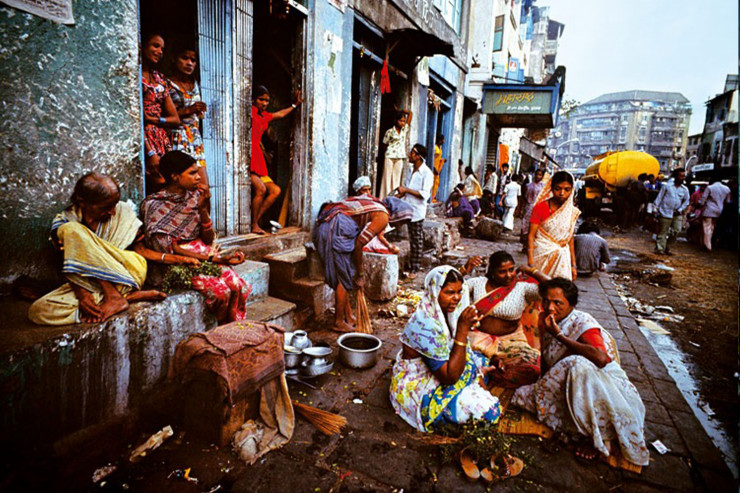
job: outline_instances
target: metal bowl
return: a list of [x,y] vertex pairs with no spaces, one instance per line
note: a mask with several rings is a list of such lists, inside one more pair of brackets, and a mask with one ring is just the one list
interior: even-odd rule
[[379,351],[382,345],[382,341],[374,335],[355,332],[341,335],[337,341],[339,348],[339,359],[345,366],[358,369],[370,368],[376,364],[379,356]]
[[300,375],[305,378],[311,378],[319,376],[327,373],[332,370],[334,365],[333,361],[329,361],[327,364],[321,365],[313,365],[305,366],[300,369]]
[[303,356],[301,350],[296,349],[292,346],[284,346],[284,354],[285,364],[287,368],[291,368],[298,367],[301,363]]

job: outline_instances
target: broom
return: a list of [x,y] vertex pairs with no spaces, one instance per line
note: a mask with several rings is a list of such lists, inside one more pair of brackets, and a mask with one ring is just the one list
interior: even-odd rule
[[293,407],[298,413],[322,432],[327,435],[339,434],[341,430],[347,423],[346,417],[326,411],[292,400]]
[[370,320],[369,312],[366,300],[362,289],[358,289],[356,301],[357,309],[357,332],[370,334],[373,332]]

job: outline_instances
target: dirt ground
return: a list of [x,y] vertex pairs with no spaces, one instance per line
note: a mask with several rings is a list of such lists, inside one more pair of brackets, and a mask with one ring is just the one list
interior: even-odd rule
[[[662,326],[671,333],[671,337],[688,356],[692,364],[689,369],[699,386],[701,396],[710,406],[731,437],[736,439],[738,403],[737,379],[738,363],[738,252],[725,250],[701,251],[699,246],[679,240],[672,249],[673,256],[659,256],[653,253],[655,243],[649,234],[636,228],[627,232],[602,231],[607,239],[613,256],[618,258],[609,268],[616,282],[624,286],[635,299],[650,305],[668,305],[679,315],[686,318],[681,322],[661,322]],[[657,263],[673,268],[670,281],[664,285],[651,281],[649,273],[655,272]],[[632,252],[636,257],[623,253]]]

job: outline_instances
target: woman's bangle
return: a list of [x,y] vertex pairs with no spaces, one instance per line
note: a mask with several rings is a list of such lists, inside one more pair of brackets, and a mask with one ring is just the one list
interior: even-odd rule
[[456,339],[453,339],[453,343],[456,345],[464,347],[466,347],[466,343],[461,342]]
[[160,124],[164,124],[166,123],[166,119],[163,117],[159,117],[159,122]]
[[152,150],[150,150],[146,152],[146,157],[152,157],[156,155],[157,154],[156,151]]
[[165,261],[165,257],[166,253],[162,253],[161,260],[162,263],[166,262]]
[[294,109],[297,107],[297,104],[294,103],[290,106]]

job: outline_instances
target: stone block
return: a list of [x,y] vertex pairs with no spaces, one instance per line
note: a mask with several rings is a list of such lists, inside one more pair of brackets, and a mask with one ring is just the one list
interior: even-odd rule
[[408,240],[400,240],[391,242],[399,249],[399,253],[397,255],[400,269],[403,270],[407,264],[409,259],[410,253],[410,244]]
[[694,414],[689,412],[672,411],[671,414],[676,428],[688,447],[691,455],[696,462],[701,465],[719,471],[727,471],[727,467],[718,448],[714,444]]
[[480,218],[476,228],[476,234],[478,238],[491,241],[497,241],[504,230],[503,223],[502,221],[490,218],[485,216]]
[[269,283],[269,277],[270,269],[268,263],[247,260],[241,264],[232,267],[235,272],[239,276],[253,288],[249,297],[248,302],[252,302],[262,300],[268,295]]
[[443,250],[445,232],[447,228],[443,222],[436,220],[424,220],[423,224],[424,246],[424,250],[431,249],[437,254],[441,254]]
[[447,251],[455,249],[461,242],[461,237],[460,230],[462,223],[462,218],[443,218],[438,220],[444,224],[445,224],[446,228],[445,234],[443,240],[443,250]]
[[311,242],[307,242],[304,246],[306,251],[308,266],[308,277],[312,280],[324,280],[324,267],[321,258],[316,250],[315,245]]
[[653,383],[657,394],[667,409],[678,411],[690,411],[689,405],[685,398],[674,382],[670,382],[662,380],[654,380]]
[[399,267],[398,257],[393,254],[383,254],[364,252],[363,257],[363,261],[366,280],[365,287],[365,295],[370,299],[374,301],[387,301],[393,299],[396,295],[398,289]]

